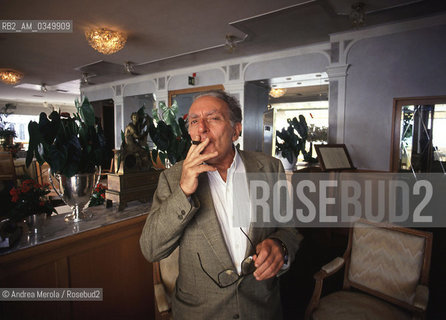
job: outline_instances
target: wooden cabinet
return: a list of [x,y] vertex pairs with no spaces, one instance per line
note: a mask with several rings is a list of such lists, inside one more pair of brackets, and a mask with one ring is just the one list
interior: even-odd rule
[[107,174],[107,182],[108,188],[105,194],[107,199],[118,204],[119,210],[123,210],[126,206],[128,202],[136,200],[143,202],[147,202],[152,199],[154,193],[157,187],[159,176],[162,171],[150,170],[151,171],[146,171],[134,173],[116,174]]
[[147,215],[142,215],[122,221],[17,251],[0,257],[0,288],[103,288],[103,301],[99,302],[86,301],[18,302],[0,302],[0,319],[154,319],[152,266],[142,255],[139,245],[139,238]]

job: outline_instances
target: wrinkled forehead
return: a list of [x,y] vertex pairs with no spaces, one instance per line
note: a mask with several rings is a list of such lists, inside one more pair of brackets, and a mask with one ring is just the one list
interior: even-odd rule
[[203,116],[206,116],[214,114],[218,114],[222,115],[227,118],[229,118],[229,107],[226,102],[218,98],[210,96],[204,96],[195,100],[192,104],[189,110],[188,114],[189,118],[195,118]]

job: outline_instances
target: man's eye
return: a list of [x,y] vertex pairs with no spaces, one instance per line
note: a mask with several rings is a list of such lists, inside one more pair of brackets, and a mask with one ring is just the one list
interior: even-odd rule
[[220,120],[220,118],[216,116],[214,117],[209,118],[209,120]]
[[195,120],[191,120],[190,123],[190,125],[193,125],[197,123],[199,121]]

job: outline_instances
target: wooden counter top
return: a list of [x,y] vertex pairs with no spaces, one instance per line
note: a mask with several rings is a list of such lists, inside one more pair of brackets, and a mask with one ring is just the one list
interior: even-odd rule
[[[118,211],[117,207],[107,208],[103,206],[92,207],[85,209],[93,214],[92,218],[88,220],[75,223],[64,221],[64,214],[49,217],[39,216],[37,224],[33,230],[29,230],[25,224],[22,225],[23,231],[20,242],[15,245],[10,249],[4,249],[0,250],[0,257],[21,250],[50,242],[56,240],[76,236],[73,238],[64,240],[70,242],[83,237],[82,233],[107,226],[133,218],[147,214],[150,209],[150,203],[142,204],[137,202],[130,203],[124,211]],[[86,235],[91,237],[91,234]]]
[[118,212],[116,208],[108,209],[101,207],[89,208],[94,211],[92,220],[76,223],[68,223],[63,220],[63,216],[54,216],[37,228],[37,233],[23,236],[18,246],[0,255],[0,287],[5,288],[103,288],[103,301],[53,301],[49,302],[7,301],[0,301],[0,319],[127,319],[154,319],[152,264],[146,261],[140,250],[139,240],[150,205],[146,204],[130,206],[123,211]]

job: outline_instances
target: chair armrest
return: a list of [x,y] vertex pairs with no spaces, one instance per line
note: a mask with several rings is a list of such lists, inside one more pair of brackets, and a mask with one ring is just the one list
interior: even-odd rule
[[322,267],[320,271],[319,271],[313,276],[316,281],[314,289],[313,294],[310,301],[305,313],[305,320],[309,320],[314,309],[318,306],[322,289],[324,279],[330,276],[338,271],[343,267],[345,262],[343,258],[338,257],[333,260],[327,264]]
[[428,302],[429,296],[429,288],[426,286],[422,285],[418,285],[416,288],[415,297],[413,303],[414,307],[418,308],[424,311],[427,309]]
[[166,319],[171,319],[170,310],[170,303],[169,298],[163,283],[161,279],[160,268],[159,262],[153,262],[153,273],[154,293],[154,297],[155,307],[158,311],[159,317],[158,316],[155,318],[162,320]]
[[154,293],[156,305],[159,313],[162,313],[170,310],[166,292],[164,287],[163,284],[159,283],[154,285]]
[[155,261],[152,266],[153,268],[153,283],[156,284],[162,284],[160,269],[160,266],[159,261]]
[[327,264],[320,269],[324,271],[328,274],[325,276],[329,276],[341,269],[344,264],[344,259],[340,257],[336,257],[336,258]]

